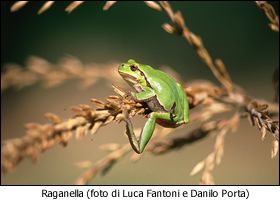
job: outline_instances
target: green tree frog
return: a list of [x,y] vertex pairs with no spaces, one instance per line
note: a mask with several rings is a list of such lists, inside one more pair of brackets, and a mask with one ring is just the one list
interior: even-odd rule
[[156,123],[162,126],[170,128],[175,128],[183,124],[188,123],[189,119],[189,107],[186,95],[182,87],[179,83],[176,83],[172,77],[166,73],[159,70],[154,69],[148,65],[145,65],[137,63],[131,59],[126,63],[122,63],[117,70],[122,77],[136,92],[129,92],[127,97],[137,102],[146,102],[152,112],[148,115],[148,119],[143,128],[138,140],[134,133],[132,124],[126,111],[126,118],[122,119],[126,122],[126,134],[127,134],[131,145],[135,152],[141,154],[152,136]]

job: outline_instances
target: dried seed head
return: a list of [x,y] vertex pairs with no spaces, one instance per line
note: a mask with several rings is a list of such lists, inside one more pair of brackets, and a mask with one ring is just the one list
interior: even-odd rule
[[271,158],[274,158],[276,155],[278,151],[279,147],[279,140],[275,139],[274,139],[272,143],[271,156]]
[[28,1],[17,1],[17,2],[13,4],[10,10],[12,11],[10,12],[14,12],[18,10],[23,7],[27,2],[28,4]]
[[69,13],[70,13],[85,1],[75,1],[69,5],[65,10],[66,11]]
[[264,141],[266,136],[266,130],[265,126],[262,126],[261,131],[261,140]]
[[73,164],[80,168],[87,168],[92,165],[92,162],[90,161],[79,161],[81,162],[77,162]]
[[263,105],[258,105],[256,109],[257,109],[257,111],[261,112],[268,108],[268,104],[261,104]]
[[205,165],[205,160],[201,161],[198,163],[196,165],[192,170],[190,174],[190,176],[192,176],[196,174],[202,170]]
[[240,119],[240,115],[236,116],[234,116],[234,119],[233,117],[231,124],[231,128],[232,132],[236,132],[238,128],[238,126]]
[[215,61],[216,66],[218,69],[218,70],[223,77],[227,80],[231,82],[230,76],[229,75],[222,61],[223,60],[217,59]]
[[220,164],[220,163],[222,159],[222,157],[224,153],[224,144],[222,143],[218,148],[216,154],[216,164]]
[[62,122],[62,118],[61,118],[55,114],[53,113],[46,113],[45,115],[50,121],[54,123],[58,123]]
[[91,134],[94,135],[98,130],[102,124],[104,122],[100,121],[96,121],[94,124],[93,128],[91,130]]
[[199,48],[203,46],[202,44],[202,40],[200,39],[201,38],[192,33],[190,33],[190,37],[192,45],[193,45],[197,48]]
[[85,112],[80,108],[75,106],[70,107],[70,109],[78,116],[85,116]]
[[55,1],[47,1],[40,9],[38,12],[38,15],[42,13],[51,7],[54,2]]
[[107,1],[104,7],[103,6],[103,10],[108,10],[112,5],[116,3],[116,1]]
[[209,171],[213,170],[215,163],[215,156],[216,156],[215,152],[213,152],[209,154],[206,159],[206,167],[208,171]]
[[147,4],[146,5],[158,11],[162,11],[162,10],[161,6],[153,1],[145,1],[143,2]]
[[105,103],[97,99],[91,99],[91,102],[99,108],[102,109],[106,108],[105,107]]
[[91,125],[90,123],[85,124],[87,125],[82,126],[78,126],[76,129],[76,139],[80,139],[85,136],[88,132],[89,128]]
[[166,23],[162,25],[163,29],[167,32],[171,34],[175,33],[175,29],[170,25]]
[[203,174],[201,180],[199,184],[202,185],[213,185],[215,184],[213,180],[213,176],[212,176],[211,172],[206,170]]

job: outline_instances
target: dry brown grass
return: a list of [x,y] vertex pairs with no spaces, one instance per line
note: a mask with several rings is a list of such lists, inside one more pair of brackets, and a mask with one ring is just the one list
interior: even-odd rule
[[262,10],[266,15],[271,22],[271,23],[268,24],[271,29],[276,32],[279,32],[279,19],[273,7],[265,1],[256,1],[256,3],[260,10]]
[[69,56],[61,58],[57,64],[53,64],[39,57],[35,56],[32,56],[27,59],[25,68],[17,64],[6,64],[2,67],[7,71],[1,75],[1,92],[10,87],[14,88],[18,90],[25,87],[39,83],[43,85],[46,89],[47,88],[55,87],[64,83],[70,80],[78,80],[81,88],[86,88],[100,81],[98,80],[111,78],[111,82],[119,83],[123,82],[120,77],[111,71],[116,68],[114,67],[118,67],[119,63],[109,62],[111,63],[103,64],[92,63],[90,64],[84,64],[75,57]]
[[[215,184],[211,172],[216,164],[221,162],[225,146],[224,141],[228,131],[236,131],[242,118],[247,117],[252,126],[256,126],[260,131],[261,139],[264,140],[268,131],[274,137],[271,150],[272,159],[276,156],[279,146],[279,122],[271,119],[271,115],[279,114],[279,104],[265,101],[247,96],[242,89],[232,82],[224,64],[220,59],[213,60],[203,45],[201,38],[197,36],[186,27],[182,14],[178,11],[174,13],[168,2],[144,2],[150,7],[164,14],[171,20],[171,24],[164,24],[163,29],[169,33],[181,36],[190,45],[221,84],[220,87],[208,81],[198,80],[188,84],[184,89],[188,97],[190,109],[201,108],[197,111],[190,111],[190,122],[196,124],[197,128],[189,133],[178,138],[166,138],[174,129],[156,130],[153,138],[147,146],[146,151],[155,154],[167,153],[203,138],[209,134],[214,134],[216,138],[214,146],[209,155],[195,166],[190,174],[194,175],[203,170],[200,184]],[[14,170],[19,162],[26,158],[30,158],[35,162],[38,158],[38,154],[52,148],[56,145],[61,144],[65,146],[75,132],[77,140],[89,132],[94,135],[99,128],[113,121],[121,122],[123,115],[123,108],[127,109],[130,117],[140,114],[145,116],[150,112],[145,103],[137,103],[133,101],[129,101],[124,98],[125,92],[117,86],[113,85],[114,90],[120,96],[109,96],[106,102],[94,99],[90,100],[97,108],[87,105],[73,106],[71,108],[75,115],[70,118],[64,120],[52,113],[45,114],[52,122],[47,124],[30,123],[26,125],[27,131],[24,137],[5,141],[1,151],[1,172],[6,173]],[[1,86],[2,90],[12,86],[20,88],[40,82],[48,86],[58,85],[69,79],[80,78],[84,87],[93,84],[102,77],[114,82],[121,82],[111,72],[106,70],[119,65],[109,64],[104,65],[98,64],[93,66],[85,65],[73,58],[66,58],[58,65],[51,64],[40,58],[31,58],[25,71],[16,65],[9,65],[7,72],[1,76]],[[95,163],[85,162],[78,163],[79,167],[90,166],[73,184],[86,184],[97,172],[106,173],[115,163],[132,150],[129,143],[124,145],[114,144],[103,145],[103,149],[110,152],[106,157]],[[279,31],[279,22],[273,8],[265,2],[257,2],[258,7],[264,10],[271,22],[270,28],[275,31]],[[225,119],[210,120],[220,112],[234,112],[231,116]],[[81,4],[73,2],[66,10],[70,12]],[[105,11],[116,2],[108,2],[104,7]],[[10,9],[17,10],[22,3],[17,3]],[[40,13],[50,7],[49,3],[40,9]],[[135,162],[141,155],[134,155],[130,158]],[[99,67],[104,74],[100,76]]]

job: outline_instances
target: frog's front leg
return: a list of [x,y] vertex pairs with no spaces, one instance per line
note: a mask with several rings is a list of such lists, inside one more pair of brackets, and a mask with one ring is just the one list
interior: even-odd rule
[[127,110],[125,110],[126,118],[122,119],[126,122],[126,133],[129,139],[131,145],[135,152],[139,154],[143,152],[145,148],[153,134],[156,122],[156,119],[162,119],[166,120],[170,119],[170,114],[168,113],[158,113],[154,112],[150,113],[148,117],[149,117],[147,121],[142,129],[140,136],[138,140],[137,139],[134,133],[133,126],[130,119],[129,118],[127,112]]

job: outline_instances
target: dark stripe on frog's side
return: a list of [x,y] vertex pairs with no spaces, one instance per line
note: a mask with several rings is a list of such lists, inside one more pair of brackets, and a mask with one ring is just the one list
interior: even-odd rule
[[[146,100],[148,101],[145,101],[151,110],[155,112],[170,113],[170,117],[171,119],[175,117],[176,117],[175,111],[176,106],[176,102],[174,102],[174,103],[170,109],[170,110],[164,108],[159,102],[156,95],[148,99]],[[153,89],[153,88],[147,78],[145,74],[139,69],[138,69],[142,76],[143,75],[144,77],[146,82],[146,86],[147,86]],[[157,108],[160,106],[162,108]]]
[[[156,95],[152,97],[147,101],[145,101],[151,110],[155,112],[162,113],[170,113],[170,117],[171,119],[175,117],[176,116],[175,110],[176,106],[176,102],[174,102],[173,106],[169,110],[164,108],[159,102]],[[175,116],[173,116],[174,114]]]

